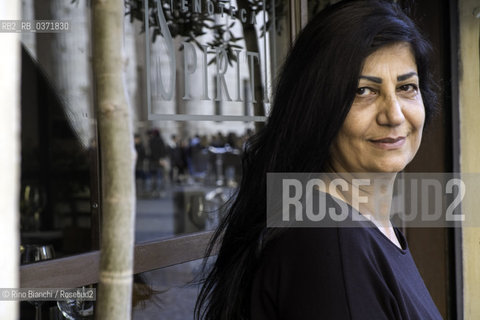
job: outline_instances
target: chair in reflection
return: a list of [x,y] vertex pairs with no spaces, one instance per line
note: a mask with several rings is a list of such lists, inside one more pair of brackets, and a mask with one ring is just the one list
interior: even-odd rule
[[174,209],[174,233],[176,234],[197,232],[200,231],[205,230],[207,218],[207,212],[205,209],[205,191],[200,188],[184,186],[177,188],[173,195]]
[[236,186],[241,176],[241,154],[239,150],[231,148],[228,144],[224,147],[209,147],[208,151],[210,155],[209,160],[209,182],[217,186],[237,187]]

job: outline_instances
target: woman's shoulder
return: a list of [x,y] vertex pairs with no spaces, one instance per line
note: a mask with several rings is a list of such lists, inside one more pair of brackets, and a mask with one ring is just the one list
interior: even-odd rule
[[[375,244],[379,241],[371,228],[361,225],[354,227],[313,227],[305,228],[301,227],[295,228],[278,228],[274,230],[267,230],[263,235],[261,255],[281,254],[283,256],[300,255],[306,253],[322,255],[323,254],[340,254],[345,251],[354,250],[358,250]],[[345,248],[345,244],[348,244],[349,248]]]
[[285,228],[281,230],[276,230],[276,234],[266,243],[261,253],[259,264],[254,279],[252,290],[252,319],[307,319],[322,318],[335,315],[334,319],[348,319],[348,308],[344,283],[344,277],[338,239],[338,229],[332,228]]
[[269,270],[275,269],[279,268],[283,270],[311,270],[313,272],[319,268],[335,268],[340,266],[341,261],[340,256],[343,252],[340,248],[340,230],[336,228],[280,228],[280,230],[269,230],[264,238],[262,248],[259,252],[259,257],[260,265],[266,265]]

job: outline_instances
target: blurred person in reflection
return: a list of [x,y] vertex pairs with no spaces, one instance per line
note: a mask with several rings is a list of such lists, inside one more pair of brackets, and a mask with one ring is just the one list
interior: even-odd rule
[[[370,215],[371,203],[361,207],[353,207],[351,191],[342,193],[329,190],[324,195],[327,210],[343,203],[352,215],[356,212],[369,218],[352,228],[266,228],[266,184],[268,172],[285,172],[328,173],[344,178],[360,173],[379,173],[393,179],[414,157],[419,147],[424,127],[434,111],[436,100],[433,80],[428,67],[430,46],[410,18],[394,2],[376,0],[341,1],[325,9],[311,20],[299,35],[287,58],[276,84],[274,103],[265,127],[247,142],[243,159],[243,176],[240,186],[212,240],[209,253],[218,245],[218,255],[209,270],[197,301],[195,315],[197,319],[284,319],[288,320],[341,319],[442,319],[416,267],[402,233],[387,220],[377,221]],[[393,190],[387,188],[390,198],[382,208],[388,212]],[[360,194],[370,192],[367,186]]]
[[207,169],[207,164],[206,164],[203,156],[205,147],[202,143],[201,137],[197,133],[192,139],[191,137],[188,147],[186,151],[186,158],[189,175],[192,177],[201,177]]
[[136,152],[135,174],[136,186],[137,195],[143,195],[145,188],[146,176],[145,169],[146,151],[143,142],[139,134],[134,134],[134,144]]
[[217,134],[212,137],[212,140],[210,145],[213,147],[219,148],[223,148],[224,147],[226,142],[223,133],[220,131],[218,131]]
[[149,154],[149,159],[150,181],[151,185],[149,190],[153,196],[161,196],[164,191],[165,185],[165,167],[164,163],[167,156],[168,155],[167,150],[159,129],[153,129],[149,131],[149,137],[148,144],[150,153]]
[[188,165],[187,167],[186,149],[183,143],[182,139],[175,135],[171,135],[171,140],[169,146],[169,152],[171,165],[170,178],[173,183],[182,183],[185,179],[185,175],[187,172]]

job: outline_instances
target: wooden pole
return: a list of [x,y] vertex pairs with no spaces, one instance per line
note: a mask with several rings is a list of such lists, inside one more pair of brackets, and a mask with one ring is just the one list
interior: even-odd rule
[[101,237],[100,280],[97,297],[96,317],[101,320],[116,319],[131,319],[131,301],[134,231],[135,194],[134,179],[134,161],[135,153],[134,149],[131,111],[127,102],[124,81],[123,33],[124,15],[124,0],[94,0],[92,9],[93,21],[93,69],[96,92],[96,104],[100,143],[100,151],[102,174],[102,224]]

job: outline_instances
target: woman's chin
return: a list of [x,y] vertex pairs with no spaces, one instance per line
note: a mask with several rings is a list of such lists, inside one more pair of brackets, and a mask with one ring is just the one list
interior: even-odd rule
[[380,172],[387,173],[396,173],[401,171],[404,170],[408,162],[404,161],[386,161],[384,162],[378,163],[372,166],[370,172],[375,172],[382,173]]

